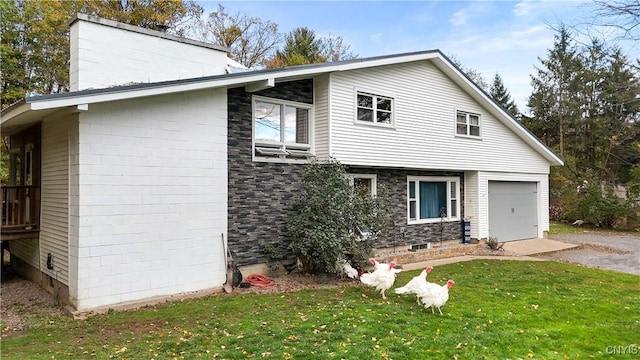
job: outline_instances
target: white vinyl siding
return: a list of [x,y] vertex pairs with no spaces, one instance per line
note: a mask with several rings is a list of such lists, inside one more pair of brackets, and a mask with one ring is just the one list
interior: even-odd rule
[[[52,119],[43,121],[42,128],[42,165],[41,186],[40,255],[41,271],[69,286],[69,143],[68,126],[69,122],[64,119]],[[49,252],[51,254],[53,269],[48,269],[46,265]]]
[[[460,171],[471,170],[549,173],[549,162],[493,116],[438,69],[428,61],[416,62],[334,73],[331,77],[330,91],[331,95],[331,155],[344,164],[351,165],[437,169]],[[383,127],[363,126],[355,123],[354,89],[366,89],[369,93],[393,94],[394,104],[394,127]],[[455,136],[453,129],[454,118],[457,108],[482,116],[482,141],[470,141],[466,138]]]
[[537,185],[537,215],[538,237],[544,237],[545,232],[549,231],[549,194],[548,175],[509,173],[487,172],[479,172],[470,176],[465,172],[465,202],[466,210],[471,209],[471,213],[466,213],[466,216],[471,216],[471,229],[473,238],[486,239],[489,235],[489,220],[488,216],[489,208],[488,199],[489,181],[504,181],[535,182]]
[[329,77],[325,75],[314,80],[314,126],[315,132],[314,136],[315,154],[318,159],[324,160],[328,160],[329,156],[329,125]]

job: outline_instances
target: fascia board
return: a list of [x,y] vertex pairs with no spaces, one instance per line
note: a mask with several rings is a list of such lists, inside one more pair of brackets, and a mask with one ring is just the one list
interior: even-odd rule
[[99,93],[83,94],[58,98],[32,99],[27,100],[33,110],[37,110],[86,104],[114,101],[182,92],[194,91],[220,87],[240,86],[255,83],[261,83],[272,78],[282,80],[318,75],[331,72],[352,70],[356,69],[430,59],[438,56],[438,52],[432,52],[395,57],[391,57],[366,61],[307,68],[291,69],[284,68],[280,71],[258,73],[253,75],[249,74],[236,77],[209,79],[202,80],[197,79],[171,84],[160,84],[153,86],[129,89],[125,87]]
[[31,104],[23,101],[23,102],[13,105],[8,108],[4,110],[2,115],[0,118],[0,124],[4,124],[8,121],[32,110]]

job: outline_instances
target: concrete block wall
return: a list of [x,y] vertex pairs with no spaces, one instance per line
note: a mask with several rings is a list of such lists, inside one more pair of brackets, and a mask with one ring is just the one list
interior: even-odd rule
[[227,59],[225,49],[214,45],[181,38],[157,31],[146,29],[95,17],[78,14],[76,19],[71,23],[70,34],[70,90],[75,91],[93,88],[103,88],[134,83],[146,83],[224,74]]
[[88,112],[80,113],[78,123],[78,149],[77,162],[71,171],[77,178],[77,186],[72,186],[71,212],[79,221],[72,221],[70,231],[77,240],[73,247],[78,264],[74,274],[76,283],[70,287],[78,311],[153,298],[221,287],[225,280],[225,267],[221,234],[227,232],[227,104],[224,90],[208,90],[198,92],[91,105]]

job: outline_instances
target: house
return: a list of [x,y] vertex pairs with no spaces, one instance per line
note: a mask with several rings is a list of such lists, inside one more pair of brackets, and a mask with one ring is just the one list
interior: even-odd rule
[[223,236],[240,265],[248,266],[266,262],[265,246],[286,244],[285,217],[300,183],[301,169],[312,160],[334,158],[347,166],[352,180],[374,191],[384,183],[394,204],[394,227],[398,236],[381,239],[376,247],[418,247],[438,239],[461,239],[463,218],[470,219],[472,238],[496,237],[501,241],[545,237],[549,227],[548,204],[550,166],[563,165],[561,159],[497,105],[438,50],[260,71],[232,71],[223,48],[81,14],[71,21],[71,93],[30,97],[2,111],[1,130],[10,139],[11,183],[3,187],[2,239],[9,240],[12,265],[81,312],[188,293],[220,290],[225,280]]

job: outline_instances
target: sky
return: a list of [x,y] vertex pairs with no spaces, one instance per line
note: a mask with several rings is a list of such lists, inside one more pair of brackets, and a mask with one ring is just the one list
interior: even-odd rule
[[218,2],[224,6],[226,12],[233,15],[240,13],[278,23],[280,32],[285,33],[299,27],[306,27],[314,31],[319,36],[334,35],[341,36],[359,58],[436,49],[459,60],[463,67],[478,71],[489,84],[497,72],[502,78],[504,84],[521,111],[527,113],[526,104],[532,89],[530,85],[531,77],[541,65],[539,58],[546,59],[548,50],[553,46],[555,30],[562,23],[572,26],[582,26],[592,18],[593,9],[590,3],[584,0],[536,0],[504,1],[263,1],[199,1],[207,13],[217,8]]

